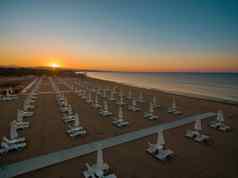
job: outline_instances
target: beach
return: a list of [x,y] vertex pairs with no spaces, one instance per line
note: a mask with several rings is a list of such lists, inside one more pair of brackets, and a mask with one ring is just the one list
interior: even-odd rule
[[[183,137],[187,128],[193,128],[193,124],[188,124],[178,128],[168,130],[165,133],[166,146],[173,150],[176,154],[175,158],[167,162],[163,162],[156,160],[145,152],[148,142],[155,142],[157,136],[153,135],[139,140],[109,148],[104,150],[104,160],[108,162],[114,172],[118,177],[141,178],[154,178],[158,177],[171,178],[175,177],[188,178],[192,177],[201,178],[211,178],[215,177],[228,178],[236,178],[238,175],[237,169],[238,161],[238,144],[234,141],[238,134],[237,130],[238,126],[238,109],[237,105],[224,103],[188,96],[176,95],[152,89],[147,89],[129,86],[113,82],[90,78],[86,80],[95,87],[109,87],[118,86],[126,96],[130,88],[137,97],[143,91],[146,102],[139,105],[142,111],[136,113],[128,111],[124,108],[126,119],[130,122],[129,126],[121,129],[112,126],[110,119],[104,119],[99,116],[98,112],[73,92],[65,92],[65,95],[72,106],[74,112],[79,113],[81,124],[87,129],[88,135],[76,138],[72,138],[67,135],[64,130],[65,126],[61,118],[60,112],[56,102],[56,97],[47,77],[44,77],[40,86],[39,92],[41,93],[37,99],[35,113],[31,121],[31,128],[24,130],[24,134],[27,139],[27,148],[22,151],[10,153],[2,156],[0,163],[2,166],[46,154],[103,139],[149,127],[164,123],[171,122],[185,117],[207,112],[216,112],[223,109],[226,124],[232,126],[232,132],[222,133],[207,127],[208,120],[203,121],[204,131],[212,137],[213,142],[209,145],[205,145],[197,144]],[[27,178],[54,177],[69,178],[82,177],[82,171],[85,167],[86,162],[93,163],[97,155],[93,153],[58,164],[22,175],[17,177]],[[25,95],[22,95],[18,100],[11,102],[0,102],[0,109],[1,116],[0,125],[0,138],[9,134],[9,122],[16,118],[16,112],[17,108],[21,108]],[[149,106],[147,101],[151,101],[153,96],[156,96],[161,107],[154,112],[160,117],[157,121],[148,121],[143,118],[143,112],[148,110]],[[168,113],[167,110],[171,105],[174,96],[178,107],[184,115],[176,116]],[[118,106],[113,102],[109,102],[109,109],[115,117],[118,112]],[[76,78],[63,78],[66,82],[70,83],[79,79]],[[65,85],[59,85],[60,90],[65,91],[69,90]],[[101,104],[102,100],[100,97],[99,101]]]

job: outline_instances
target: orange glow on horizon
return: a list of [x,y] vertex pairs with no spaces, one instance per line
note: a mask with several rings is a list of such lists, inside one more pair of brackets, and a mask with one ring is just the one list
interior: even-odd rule
[[238,62],[236,55],[223,54],[225,55],[217,54],[176,54],[178,53],[170,54],[161,54],[153,55],[149,56],[145,54],[135,55],[125,54],[121,55],[117,54],[104,54],[96,52],[92,54],[73,54],[69,55],[69,52],[61,51],[54,51],[55,57],[48,57],[52,55],[47,53],[37,54],[22,54],[4,53],[0,54],[0,66],[12,66],[10,65],[25,67],[39,67],[64,68],[78,69],[89,70],[98,70],[121,71],[144,72],[238,72]]
[[50,65],[50,67],[55,68],[59,68],[61,66],[59,64],[53,63]]

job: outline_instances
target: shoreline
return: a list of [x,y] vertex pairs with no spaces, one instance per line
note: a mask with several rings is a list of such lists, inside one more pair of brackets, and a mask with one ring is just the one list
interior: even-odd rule
[[166,94],[170,94],[178,96],[182,96],[196,99],[200,99],[202,100],[215,102],[225,104],[233,105],[238,106],[238,101],[233,101],[228,99],[224,99],[210,96],[195,94],[190,93],[178,92],[167,91],[155,88],[151,88],[138,86],[126,83],[127,82],[121,82],[109,80],[96,78],[95,77],[87,76],[89,78],[101,81],[107,82],[111,82],[117,84],[126,86],[130,87],[141,88],[139,89],[153,90],[159,92],[165,93]]

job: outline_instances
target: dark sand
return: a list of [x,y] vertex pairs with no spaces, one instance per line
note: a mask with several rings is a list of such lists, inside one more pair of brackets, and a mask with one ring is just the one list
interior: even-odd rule
[[[219,109],[223,109],[226,119],[226,124],[233,126],[233,132],[224,134],[206,127],[206,121],[203,122],[205,128],[204,131],[211,135],[214,141],[210,146],[196,144],[191,141],[184,138],[184,133],[187,128],[194,126],[190,124],[182,127],[166,131],[165,136],[168,147],[175,151],[176,155],[175,159],[165,162],[157,161],[145,152],[148,141],[155,142],[155,136],[151,136],[137,141],[110,148],[104,151],[105,159],[110,165],[118,177],[137,178],[154,178],[158,177],[169,178],[177,177],[186,178],[238,178],[238,143],[235,142],[237,135],[238,119],[238,110],[237,106],[187,97],[183,96],[176,96],[176,100],[178,107],[185,113],[181,116],[177,117],[167,113],[167,108],[171,105],[172,99],[172,95],[153,90],[149,90],[132,87],[134,94],[138,95],[139,91],[143,91],[146,96],[147,103],[142,105],[142,111],[148,110],[148,103],[153,95],[157,95],[161,108],[155,111],[161,117],[157,122],[144,120],[142,112],[135,113],[124,110],[127,118],[131,123],[129,127],[121,129],[112,127],[110,119],[103,119],[98,115],[97,111],[87,104],[74,93],[67,93],[66,95],[74,110],[80,114],[80,120],[82,125],[88,129],[88,135],[83,137],[75,138],[70,138],[65,132],[54,94],[45,94],[40,96],[37,101],[37,106],[34,116],[31,121],[31,128],[24,131],[24,134],[28,140],[28,147],[24,150],[20,152],[13,152],[1,157],[0,164],[3,165],[27,159],[39,155],[45,154],[74,146],[83,144],[135,130],[137,130],[161,123],[170,122],[174,120],[195,114],[207,112],[215,112]],[[56,165],[26,174],[18,177],[27,178],[42,178],[63,177],[68,178],[81,177],[81,170],[84,168],[86,161],[91,163],[95,160],[96,154],[91,154],[82,157],[73,159],[60,164]],[[0,125],[0,137],[8,134],[8,123],[12,120],[16,118],[16,109],[23,103],[23,96],[19,100],[12,102],[0,102],[0,109],[1,116]],[[95,85],[106,86],[117,85],[127,91],[129,87],[111,82],[90,79]],[[41,92],[52,91],[49,81],[46,77],[42,82],[40,89]],[[115,114],[117,114],[117,104],[110,103],[109,108]],[[60,90],[67,90],[67,87],[60,85]],[[73,81],[72,79],[67,81]]]

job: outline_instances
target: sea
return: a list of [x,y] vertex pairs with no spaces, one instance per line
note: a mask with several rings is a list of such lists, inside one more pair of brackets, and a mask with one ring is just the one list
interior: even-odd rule
[[155,89],[175,94],[191,96],[201,98],[207,98],[220,101],[224,101],[232,103],[238,103],[238,73],[150,73],[152,72],[147,73],[143,72],[139,73],[131,72],[88,72],[87,75],[89,77],[106,80],[112,81],[138,87],[150,89]]

